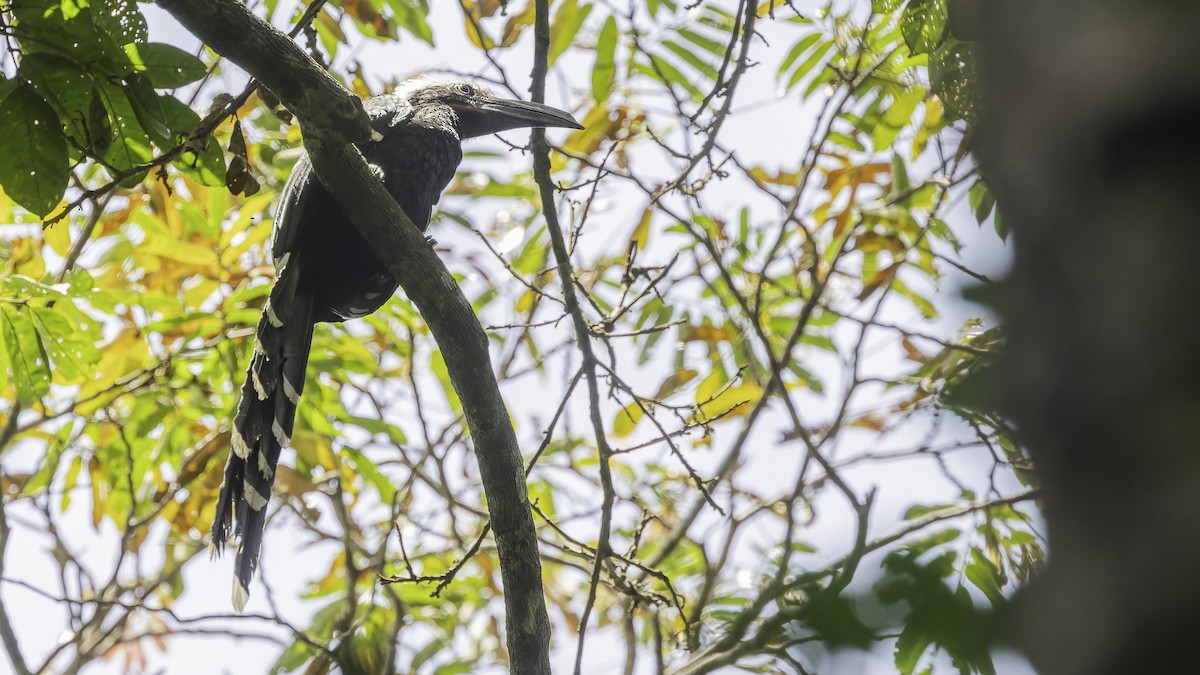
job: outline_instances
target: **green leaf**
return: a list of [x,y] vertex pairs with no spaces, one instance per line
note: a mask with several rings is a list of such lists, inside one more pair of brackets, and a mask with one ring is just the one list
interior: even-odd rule
[[196,57],[174,46],[160,43],[125,44],[124,49],[137,72],[144,73],[154,87],[168,89],[179,87],[201,79],[207,71],[206,65]]
[[805,621],[821,638],[824,643],[832,646],[851,645],[861,648],[867,648],[875,635],[856,614],[850,600],[827,590],[813,593],[802,613]]
[[947,12],[945,0],[911,0],[905,9],[901,21],[901,28],[904,39],[911,52],[915,54],[930,53],[941,43],[945,29]]
[[847,149],[862,152],[866,150],[865,146],[855,137],[836,131],[830,131],[827,136],[827,140],[840,146]]
[[1006,600],[1001,590],[1002,581],[994,565],[982,555],[978,549],[970,550],[971,562],[967,564],[965,571],[966,578],[980,590],[995,607],[1004,604]]
[[29,82],[35,91],[49,103],[65,126],[68,134],[83,146],[89,144],[85,115],[90,106],[92,94],[92,77],[78,63],[56,54],[40,52],[24,55],[19,71],[19,77]]
[[777,73],[780,78],[791,68],[798,58],[817,42],[823,35],[818,32],[813,32],[800,39],[791,49],[782,61]]
[[395,499],[396,489],[388,478],[380,472],[376,464],[359,451],[351,449],[348,453],[351,461],[354,465],[356,473],[363,478],[378,491],[380,500],[383,504],[391,505]]
[[159,104],[165,121],[168,127],[182,137],[190,133],[200,121],[200,116],[186,104],[169,94],[161,94],[159,98]]
[[551,44],[548,59],[549,65],[553,65],[556,59],[571,46],[575,36],[594,7],[590,3],[579,6],[577,0],[566,0],[560,6],[553,19],[551,26]]
[[929,300],[909,287],[898,277],[892,281],[891,286],[893,291],[912,302],[925,318],[932,319],[938,317],[938,312],[936,306]]
[[675,0],[647,0],[647,8],[651,17],[655,17],[659,13],[660,9],[665,8],[670,12],[674,12],[677,7]]
[[143,43],[147,40],[148,32],[146,20],[139,10],[135,0],[88,0],[88,6],[91,11],[93,22],[97,28],[108,36],[118,45],[126,45],[132,43]]
[[592,90],[593,98],[599,102],[607,98],[615,82],[615,52],[618,36],[618,31],[615,17],[610,15],[606,20],[599,34],[596,49],[596,59],[592,74]]
[[412,35],[434,47],[434,39],[432,31],[427,22],[428,7],[420,7],[410,0],[388,0],[387,5],[392,8],[395,22]]
[[18,400],[23,407],[28,407],[48,393],[51,381],[50,362],[37,330],[18,307],[4,302],[0,307],[3,319],[0,329],[3,333],[4,346],[7,352],[11,379],[16,389]]
[[695,102],[703,99],[704,94],[692,81],[666,60],[656,55],[650,54],[652,66],[639,63],[634,63],[634,69],[668,86],[677,85],[686,90]]
[[992,212],[995,205],[995,199],[987,185],[981,178],[974,182],[969,190],[968,197],[968,201],[978,223],[982,224]]
[[[177,168],[201,184],[216,187],[224,187],[227,168],[225,153],[218,143],[211,138],[194,140],[173,164]],[[173,96],[164,94],[159,99],[163,115],[168,127],[175,132],[177,142],[183,142],[200,121],[200,116],[184,103]]]
[[97,98],[109,117],[115,122],[113,129],[115,136],[111,144],[101,152],[102,158],[117,169],[127,170],[150,161],[153,157],[153,151],[150,140],[138,119],[134,108],[124,90],[104,81],[97,81],[94,90]]
[[31,311],[43,345],[51,360],[51,365],[57,374],[68,381],[87,374],[91,370],[87,367],[100,361],[101,354],[95,343],[99,335],[89,335],[87,331],[81,330],[75,321],[69,320],[62,308],[71,306],[70,303],[63,303],[53,308],[43,307],[32,307]]
[[[102,15],[115,11],[110,5],[117,4],[112,0],[95,0],[89,7],[82,3],[65,4],[55,0],[14,0],[7,6],[11,12],[21,39],[21,50],[25,56],[37,52],[63,54],[97,71],[117,76],[128,73],[128,60],[119,46],[131,40],[116,39],[109,30],[115,30],[112,19]],[[137,18],[133,19],[135,32],[137,20],[141,18],[140,28],[144,32],[146,22],[134,9]]]
[[152,84],[144,75],[132,75],[125,78],[126,85],[122,88],[134,110],[135,115],[142,127],[155,144],[162,148],[169,148],[174,146],[176,141],[174,132],[167,123],[160,99]]
[[0,153],[0,184],[14,201],[39,216],[45,216],[60,202],[66,190],[70,165],[66,142],[60,122],[52,107],[29,86],[19,86],[0,103],[0,128],[5,135],[4,152]]
[[694,31],[686,29],[679,29],[678,34],[689,42],[703,49],[713,55],[719,58],[724,58],[728,46]]
[[932,643],[932,638],[924,628],[923,621],[916,619],[910,619],[897,639],[894,654],[895,663],[898,670],[904,675],[910,675],[915,670],[920,658]]
[[462,412],[462,404],[452,384],[444,358],[440,350],[437,350],[431,355],[430,368],[441,384],[448,403],[453,411],[457,414]]
[[873,132],[873,143],[876,151],[882,151],[891,147],[899,133],[910,123],[913,113],[917,106],[925,98],[925,91],[923,87],[915,87],[907,91],[894,95],[891,103],[884,111],[881,121],[876,126]]
[[835,44],[831,42],[822,42],[817,47],[806,59],[803,63],[794,70],[785,87],[785,91],[789,91],[804,79],[818,63],[822,63]]
[[701,74],[711,80],[715,81],[718,76],[718,72],[716,68],[702,59],[693,52],[679,43],[669,40],[664,40],[663,45],[686,63],[690,65]]
[[978,80],[978,72],[975,48],[970,44],[950,39],[930,54],[929,68],[931,85],[934,92],[944,103],[947,111],[953,116],[970,122],[974,120],[978,104],[978,99],[975,84]]

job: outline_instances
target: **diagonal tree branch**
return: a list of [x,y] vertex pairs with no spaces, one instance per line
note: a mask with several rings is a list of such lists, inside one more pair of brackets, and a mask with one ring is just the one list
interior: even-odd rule
[[413,223],[370,172],[359,150],[352,143],[365,141],[371,133],[360,102],[282,34],[253,15],[237,0],[164,0],[159,4],[205,43],[240,66],[276,94],[301,123],[308,153],[318,177],[421,311],[443,353],[454,388],[460,398],[475,446],[495,538],[504,588],[509,652],[513,672],[536,675],[550,672],[548,652],[550,629],[541,583],[541,566],[520,449],[492,369],[486,335],[459,287]]
[[[574,672],[578,675],[581,671],[588,620],[596,600],[603,564],[611,553],[610,540],[615,494],[610,465],[612,450],[608,443],[600,412],[599,376],[597,370],[599,362],[592,347],[591,334],[575,291],[575,280],[569,253],[555,207],[554,187],[550,173],[550,152],[543,129],[534,129],[531,138],[535,176],[539,187],[543,210],[563,291],[563,296],[567,311],[571,315],[577,343],[581,352],[589,399],[589,415],[599,454],[599,474],[602,491],[601,519],[587,599],[580,620]],[[534,102],[544,102],[550,42],[549,0],[535,0],[535,50],[531,92]]]

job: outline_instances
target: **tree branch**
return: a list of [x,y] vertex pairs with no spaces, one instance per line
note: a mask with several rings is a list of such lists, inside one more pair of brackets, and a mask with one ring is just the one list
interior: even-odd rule
[[[601,416],[597,369],[598,361],[592,348],[590,331],[575,291],[575,281],[567,245],[557,215],[554,198],[554,187],[550,173],[549,147],[543,129],[534,129],[531,138],[535,177],[539,187],[542,205],[562,286],[565,305],[572,318],[576,339],[583,358],[582,370],[585,375],[589,398],[589,415],[599,454],[599,474],[602,491],[601,519],[587,600],[579,622],[579,635],[574,672],[578,675],[581,670],[588,619],[594,605],[603,563],[611,553],[610,538],[615,491],[609,463],[612,455]],[[535,49],[531,92],[534,102],[544,102],[550,40],[549,0],[537,0],[535,7]]]
[[420,310],[441,349],[474,442],[494,533],[504,587],[509,651],[513,673],[549,674],[549,622],[543,595],[536,532],[529,505],[521,453],[491,366],[487,337],[459,287],[413,223],[370,172],[364,158],[353,144],[371,137],[361,103],[289,40],[234,0],[212,0],[202,3],[185,0],[164,0],[159,4],[209,46],[239,65],[274,92],[301,123],[309,156],[318,177]]

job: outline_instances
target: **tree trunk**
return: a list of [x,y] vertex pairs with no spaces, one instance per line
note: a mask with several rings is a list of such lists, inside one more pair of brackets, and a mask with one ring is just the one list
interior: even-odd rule
[[984,97],[980,155],[1015,241],[1015,265],[1001,300],[1010,333],[1007,401],[1041,476],[1051,551],[1047,574],[1023,592],[1006,626],[1042,675],[1175,671],[1196,659],[1191,628],[1200,624],[1200,324],[1194,305],[1200,234],[1193,190],[1199,186],[1200,113],[1200,3],[1097,0],[989,2],[984,13]]

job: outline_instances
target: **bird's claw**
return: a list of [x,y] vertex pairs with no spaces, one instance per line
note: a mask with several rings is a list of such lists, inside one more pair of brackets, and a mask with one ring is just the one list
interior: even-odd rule
[[425,241],[430,248],[436,247],[438,242],[433,237],[429,236],[425,236]]

